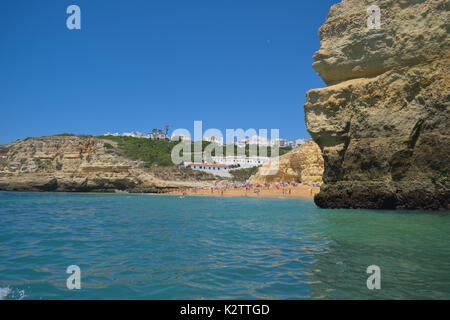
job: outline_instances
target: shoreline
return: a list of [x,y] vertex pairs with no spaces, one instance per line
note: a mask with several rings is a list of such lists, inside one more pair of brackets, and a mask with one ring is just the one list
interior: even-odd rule
[[[268,187],[251,187],[246,190],[246,188],[231,187],[213,188],[209,187],[197,188],[182,188],[166,192],[157,193],[127,192],[100,192],[90,191],[86,192],[72,191],[53,191],[9,190],[0,190],[0,192],[11,193],[40,193],[45,194],[52,193],[65,194],[63,193],[78,194],[94,194],[117,195],[144,195],[167,196],[196,196],[219,197],[233,197],[278,198],[276,199],[285,198],[304,198],[313,199],[315,195],[320,192],[320,187],[305,185],[298,185],[296,186],[290,186],[276,187],[272,186]],[[255,192],[255,190],[259,190],[259,192]]]
[[316,186],[300,185],[295,186],[273,187],[274,186],[257,188],[253,187],[247,189],[245,188],[231,187],[225,188],[212,188],[208,187],[197,189],[192,188],[188,189],[181,189],[159,194],[157,195],[176,195],[184,197],[185,196],[203,196],[226,197],[250,197],[273,198],[314,198],[314,196],[320,192],[320,188]]

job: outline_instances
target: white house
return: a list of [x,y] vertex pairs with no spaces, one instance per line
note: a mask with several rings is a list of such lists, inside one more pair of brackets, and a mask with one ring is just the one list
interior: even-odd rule
[[148,136],[150,139],[155,140],[162,140],[166,141],[170,140],[168,136],[164,133],[158,132],[154,132],[156,133],[149,133]]
[[297,147],[306,143],[307,140],[302,138],[295,140],[295,147]]
[[277,146],[284,147],[288,146],[289,141],[286,139],[272,139],[270,142],[271,145],[273,146]]
[[191,140],[190,136],[186,135],[172,135],[171,140],[174,141],[191,141]]
[[185,167],[188,167],[194,170],[196,170],[206,172],[217,176],[226,177],[228,178],[231,177],[228,166],[224,164],[211,163],[191,162],[184,162]]
[[219,145],[223,145],[223,139],[222,137],[212,136],[203,136],[202,140],[208,142],[215,143]]
[[259,135],[254,135],[254,136],[238,141],[238,143],[245,145],[252,145],[254,144],[262,146],[268,146],[270,145],[270,141],[267,138],[258,136]]
[[148,136],[144,133],[136,131],[134,132],[126,132],[121,135],[124,136],[129,137],[142,138],[148,138]]
[[104,134],[104,136],[120,136],[120,134],[118,133],[113,133],[107,132],[109,133]]
[[234,156],[214,156],[210,158],[216,163],[231,166],[239,165],[239,168],[248,168],[252,167],[259,166],[267,162],[269,162],[270,158],[268,157],[254,156],[256,157]]

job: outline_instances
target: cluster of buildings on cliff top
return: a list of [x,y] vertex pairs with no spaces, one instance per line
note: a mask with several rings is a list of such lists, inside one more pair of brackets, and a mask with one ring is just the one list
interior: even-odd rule
[[[203,136],[202,140],[208,142],[215,143],[219,145],[235,145],[239,147],[244,147],[247,145],[272,146],[286,147],[290,147],[295,148],[305,143],[306,139],[301,138],[296,140],[278,139],[272,139],[272,140],[256,135],[232,142],[224,143],[223,138],[216,136]],[[146,134],[138,131],[134,132],[127,132],[122,134],[116,133],[107,133],[103,136],[123,136],[139,138],[145,138],[154,140],[175,141],[191,141],[191,137],[187,135],[173,135],[169,138],[168,134],[159,130],[154,132]]]
[[[254,156],[255,157],[239,156],[212,156],[210,163],[202,162],[184,162],[184,166],[192,169],[209,173],[217,176],[226,177],[231,177],[229,170],[248,168],[259,166],[270,161],[270,157]],[[235,145],[239,147],[244,147],[248,145],[254,145],[270,147],[270,146],[289,147],[295,148],[303,144],[308,140],[304,139],[298,139],[294,141],[290,141],[286,139],[274,139],[270,140],[264,137],[254,135],[254,136],[234,141],[235,142],[224,143],[222,137],[214,136],[203,136],[202,140],[208,142],[215,143],[220,146],[229,145]],[[122,136],[140,138],[145,138],[154,140],[175,141],[191,141],[191,137],[186,135],[172,135],[170,138],[167,133],[162,132],[162,130],[154,130],[152,133],[146,134],[139,132],[132,132],[120,134],[118,133],[113,134],[109,133],[105,134],[105,136]]]

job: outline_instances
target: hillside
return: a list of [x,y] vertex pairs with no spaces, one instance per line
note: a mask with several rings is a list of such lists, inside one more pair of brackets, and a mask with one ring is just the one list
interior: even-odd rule
[[182,167],[177,167],[167,161],[167,151],[171,150],[168,142],[156,141],[145,139],[130,138],[123,141],[114,141],[115,139],[100,139],[90,136],[76,136],[68,134],[54,136],[31,138],[0,146],[0,190],[17,191],[71,191],[94,192],[112,192],[116,190],[126,190],[130,192],[163,192],[176,188],[194,186],[201,186],[209,184],[217,178],[208,174]]

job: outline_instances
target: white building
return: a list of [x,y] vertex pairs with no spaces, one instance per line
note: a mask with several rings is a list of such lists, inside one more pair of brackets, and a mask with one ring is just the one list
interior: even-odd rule
[[270,141],[271,146],[287,147],[289,145],[289,141],[286,139],[274,139]]
[[194,170],[196,170],[206,172],[214,175],[228,178],[231,177],[228,166],[223,164],[212,163],[190,162],[184,162],[185,167],[188,167]]
[[295,147],[297,147],[306,143],[307,140],[302,138],[295,140]]
[[186,135],[172,135],[171,140],[174,141],[191,141],[191,140],[190,136]]
[[270,158],[268,157],[261,157],[257,156],[253,157],[237,156],[212,156],[211,158],[215,163],[224,165],[231,166],[239,165],[239,168],[248,168],[252,167],[259,166],[267,162],[269,162]]
[[149,133],[147,137],[153,140],[162,140],[166,141],[170,140],[168,136],[164,133],[158,132],[154,132],[156,133]]
[[254,135],[254,136],[247,138],[241,140],[236,143],[239,143],[244,146],[247,145],[252,145],[269,146],[270,144],[270,140],[266,139],[268,138],[257,136],[259,135]]
[[223,139],[222,137],[212,136],[203,136],[202,140],[208,142],[215,143],[219,145],[223,145]]
[[141,132],[135,131],[137,132],[127,132],[122,134],[122,136],[125,136],[139,138],[149,138],[149,136]]

